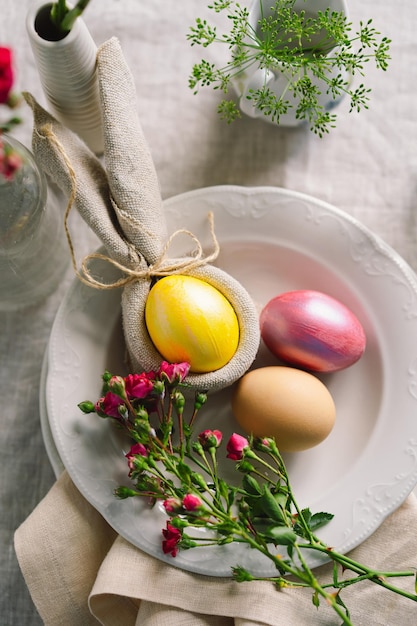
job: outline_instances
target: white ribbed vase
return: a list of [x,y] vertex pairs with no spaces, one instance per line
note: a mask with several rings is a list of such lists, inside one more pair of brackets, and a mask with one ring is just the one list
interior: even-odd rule
[[70,32],[59,40],[51,40],[49,15],[51,3],[42,3],[34,5],[27,13],[26,27],[44,92],[52,112],[57,119],[80,136],[94,153],[99,154],[103,153],[103,135],[96,65],[97,47],[89,31],[81,17],[77,18]]

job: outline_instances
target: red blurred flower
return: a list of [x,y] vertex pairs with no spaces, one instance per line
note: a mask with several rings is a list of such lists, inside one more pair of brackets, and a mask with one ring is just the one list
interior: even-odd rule
[[181,540],[181,531],[173,526],[171,524],[168,520],[166,524],[166,529],[163,529],[162,532],[165,539],[164,539],[162,543],[162,547],[164,554],[170,554],[174,557],[178,554],[178,545]]
[[14,79],[12,67],[12,53],[10,49],[6,47],[0,47],[0,104],[4,104],[8,102],[9,97],[13,84]]
[[243,458],[244,454],[244,450],[249,447],[248,440],[244,437],[234,432],[227,443],[227,458],[237,461],[239,461]]
[[9,145],[5,145],[0,136],[0,175],[7,179],[12,179],[15,173],[20,167],[22,164],[22,157]]

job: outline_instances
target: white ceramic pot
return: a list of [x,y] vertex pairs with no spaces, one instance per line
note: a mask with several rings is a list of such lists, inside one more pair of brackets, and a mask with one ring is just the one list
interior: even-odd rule
[[103,135],[96,66],[97,47],[87,27],[81,17],[77,18],[71,31],[61,39],[55,37],[49,18],[49,14],[51,3],[37,3],[27,12],[26,27],[40,77],[41,83],[52,112],[57,119],[80,136],[94,153],[99,154],[103,153]]
[[[261,68],[254,64],[236,76],[233,81],[233,86],[239,98],[239,106],[242,112],[253,118],[260,118],[268,122],[277,123],[273,119],[265,115],[263,111],[258,108],[250,96],[251,92],[266,86],[279,98],[287,93],[289,82],[281,65],[278,61],[273,70]],[[332,11],[341,12],[348,16],[346,0],[310,0],[307,4],[306,0],[295,0],[294,10],[305,10],[307,14],[314,16],[319,11],[325,11],[328,7]],[[311,74],[308,75],[321,92],[317,102],[326,109],[332,109],[339,101],[326,93],[327,85]],[[279,124],[283,126],[295,126],[303,122],[296,118],[296,100],[290,97],[292,107],[284,114],[280,116]],[[258,23],[262,16],[260,0],[253,0],[249,18],[249,23],[254,31],[258,31]],[[275,5],[276,0],[262,0],[263,13],[267,15],[271,7]],[[347,78],[347,73],[339,69],[334,69],[330,77],[341,74],[343,78]]]

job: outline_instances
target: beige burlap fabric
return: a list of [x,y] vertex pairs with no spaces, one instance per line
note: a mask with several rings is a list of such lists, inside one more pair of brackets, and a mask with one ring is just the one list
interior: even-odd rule
[[[228,364],[216,371],[204,374],[190,374],[186,382],[196,389],[213,390],[229,386],[247,371],[255,358],[259,344],[259,328],[257,311],[251,298],[244,288],[228,274],[211,264],[216,254],[205,254],[195,243],[187,255],[180,259],[169,259],[168,254],[169,242],[174,233],[168,233],[158,181],[151,155],[142,131],[136,110],[136,94],[133,79],[117,39],[113,38],[99,47],[97,61],[105,144],[104,153],[105,167],[74,133],[63,126],[41,107],[29,93],[24,96],[34,112],[33,150],[42,168],[61,188],[69,199],[69,207],[74,203],[83,218],[103,243],[111,262],[118,264],[123,276],[117,284],[124,286],[122,302],[124,332],[132,370],[136,371],[157,369],[163,357],[155,348],[147,332],[144,314],[146,300],[154,277],[171,273],[185,273],[205,280],[223,293],[235,309],[240,327],[240,337],[237,351]],[[80,278],[96,288],[109,288],[89,272],[87,260],[79,273]],[[75,254],[73,250],[73,260],[76,268]]]

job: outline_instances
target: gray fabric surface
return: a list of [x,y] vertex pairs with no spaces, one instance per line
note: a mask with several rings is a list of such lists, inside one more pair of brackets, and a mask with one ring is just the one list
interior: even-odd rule
[[[417,22],[417,4],[412,0],[382,3],[375,0],[350,0],[349,7],[352,20],[373,17],[376,26],[392,39],[392,61],[387,74],[370,69],[369,81],[373,91],[369,111],[349,116],[345,102],[339,107],[337,128],[322,141],[302,129],[284,129],[246,118],[228,127],[218,119],[215,108],[220,94],[208,90],[195,97],[186,85],[191,66],[201,58],[201,51],[190,47],[185,39],[187,30],[197,16],[207,17],[204,0],[93,0],[86,11],[85,19],[97,44],[117,35],[134,75],[138,96],[138,113],[154,160],[163,199],[191,189],[220,184],[273,185],[304,192],[329,202],[359,219],[392,246],[417,270],[416,188],[417,184],[417,108],[415,104],[417,77],[415,26]],[[0,441],[0,622],[2,626],[37,626],[41,623],[27,590],[15,558],[12,541],[14,531],[47,492],[55,479],[44,448],[40,428],[38,402],[41,365],[54,315],[73,276],[70,268],[59,289],[40,305],[20,313],[0,313],[0,384],[2,403]],[[25,14],[31,0],[3,0],[0,21],[0,45],[11,45],[15,52],[16,88],[33,93],[44,104],[43,96],[25,30]],[[96,249],[97,239],[74,213],[72,223],[80,254]],[[32,118],[28,107],[22,105],[20,112],[25,121],[13,134],[26,145],[30,145]]]

